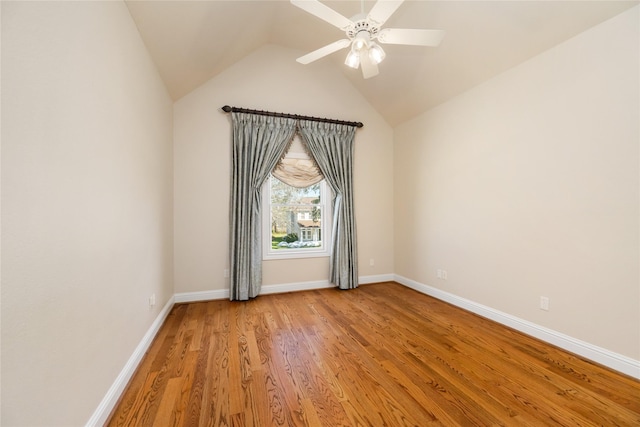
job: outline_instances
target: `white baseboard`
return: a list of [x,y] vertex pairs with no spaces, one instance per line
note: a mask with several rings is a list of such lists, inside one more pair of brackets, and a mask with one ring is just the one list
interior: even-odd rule
[[361,276],[359,278],[359,283],[360,285],[364,284],[379,283],[383,282],[394,281],[395,279],[395,275],[393,274],[385,274],[381,275]]
[[229,299],[230,295],[229,289],[225,289],[221,290],[215,290],[195,292],[178,293],[174,295],[175,303],[180,303],[195,302],[213,300],[225,299]]
[[261,287],[260,295],[272,294],[301,291],[308,290],[331,288],[335,286],[327,281],[329,280],[323,280],[321,281],[315,281],[292,283],[272,285],[265,285]]
[[[314,281],[310,282],[304,282],[262,286],[260,295],[316,289],[327,288],[334,286],[325,281]],[[217,290],[181,293],[175,294],[175,302],[180,303],[197,302],[201,301],[227,299],[230,299],[230,293],[228,289],[221,290]]]
[[171,297],[162,309],[140,342],[101,402],[87,423],[86,427],[102,426],[106,423],[107,419],[117,403],[142,359],[169,313],[174,304],[174,297]]
[[441,290],[415,281],[399,275],[395,275],[394,280],[403,285],[420,292],[502,324],[573,353],[633,377],[640,379],[640,361],[627,357],[547,328],[469,300]]
[[[318,289],[331,288],[335,286],[327,281],[329,280],[323,280],[319,281],[298,282],[270,285],[263,285],[261,289],[260,295],[274,294],[278,293],[293,292]],[[216,290],[196,292],[179,293],[175,294],[175,303],[181,303],[194,302],[221,299],[229,299],[230,294],[228,289]],[[386,274],[382,275],[359,276],[359,284],[366,284],[383,282],[396,280],[394,274]]]

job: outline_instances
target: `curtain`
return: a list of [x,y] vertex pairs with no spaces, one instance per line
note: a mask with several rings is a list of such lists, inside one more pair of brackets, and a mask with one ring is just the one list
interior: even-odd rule
[[356,227],[355,222],[353,192],[353,162],[355,126],[300,120],[298,124],[300,134],[334,194],[333,210],[332,247],[330,262],[330,281],[341,289],[352,289],[358,286],[357,252]]
[[292,139],[296,129],[296,121],[292,119],[232,112],[233,138],[230,216],[230,300],[247,300],[255,297],[259,294],[262,280],[261,196],[261,190],[265,181],[280,159],[285,153]]

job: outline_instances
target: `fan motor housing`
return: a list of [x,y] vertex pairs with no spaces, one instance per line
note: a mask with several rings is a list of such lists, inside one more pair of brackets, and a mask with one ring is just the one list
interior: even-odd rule
[[365,19],[360,19],[362,20],[354,21],[354,25],[347,28],[346,33],[350,39],[354,39],[359,32],[364,31],[368,32],[372,40],[377,36],[379,31],[379,27],[371,24],[371,22]]

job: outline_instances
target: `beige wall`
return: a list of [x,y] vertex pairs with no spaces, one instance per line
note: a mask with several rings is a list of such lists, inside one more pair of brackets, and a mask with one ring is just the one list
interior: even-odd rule
[[[177,293],[229,289],[223,274],[228,265],[228,212],[231,128],[229,115],[219,109],[226,104],[235,106],[343,119],[363,122],[365,126],[356,132],[355,167],[355,198],[359,251],[359,275],[364,276],[393,274],[393,168],[392,130],[340,73],[335,67],[321,62],[306,67],[294,62],[300,53],[268,44],[255,52],[174,104],[175,218],[175,284]],[[264,285],[274,285],[328,280],[328,262],[326,258],[265,261],[263,276]],[[372,257],[376,263],[373,267],[368,264]]]
[[[493,308],[640,361],[639,196],[639,13],[638,6],[556,47],[395,129],[395,274]],[[539,310],[539,296],[550,297],[550,311]],[[448,281],[437,278],[437,269],[448,271]]]
[[[120,2],[2,2],[2,426],[79,426],[87,422],[172,293],[172,103],[142,43],[125,5]],[[155,293],[158,305],[150,309],[147,297]]]

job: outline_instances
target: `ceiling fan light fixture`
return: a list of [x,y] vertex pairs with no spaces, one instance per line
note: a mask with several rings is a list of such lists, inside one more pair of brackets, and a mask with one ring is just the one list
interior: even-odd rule
[[364,80],[379,75],[378,65],[384,60],[386,55],[384,51],[378,44],[395,44],[415,46],[439,46],[445,33],[441,30],[393,28],[381,28],[405,0],[377,0],[367,15],[364,10],[364,0],[361,0],[361,12],[349,19],[324,4],[319,0],[289,0],[293,5],[336,27],[345,32],[347,37],[325,46],[296,59],[299,63],[308,64],[344,48],[351,47],[345,59],[345,65],[354,68],[361,68]]
[[352,50],[354,50],[357,54],[364,50],[368,48],[370,44],[370,34],[366,31],[359,31],[353,40],[352,46]]
[[354,50],[350,50],[347,56],[344,64],[352,68],[356,69],[359,67],[360,63],[360,58],[358,53],[354,52]]
[[358,52],[366,48],[366,41],[362,39],[355,39],[353,43],[353,49]]
[[378,64],[382,62],[386,55],[383,49],[377,44],[372,42],[368,52],[369,57],[374,64]]

